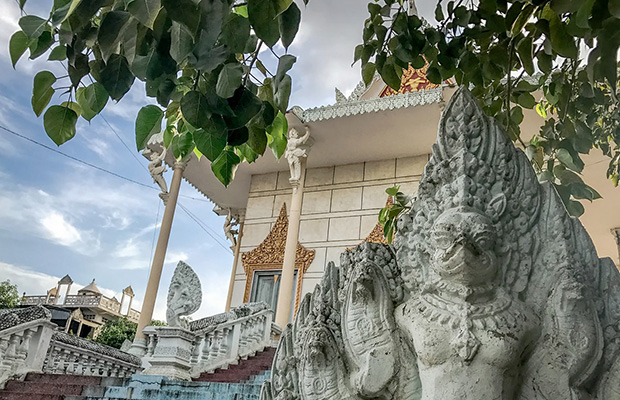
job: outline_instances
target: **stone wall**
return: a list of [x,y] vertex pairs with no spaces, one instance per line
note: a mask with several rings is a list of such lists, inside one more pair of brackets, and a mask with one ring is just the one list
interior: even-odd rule
[[[417,185],[429,155],[418,156],[320,168],[309,168],[306,174],[299,240],[305,247],[316,251],[314,260],[304,276],[302,294],[310,292],[319,281],[328,262],[338,260],[341,252],[346,248],[355,246],[367,237],[377,223],[378,212],[385,205],[387,198],[385,189],[396,184],[401,185],[401,191],[407,194],[414,194],[417,190]],[[290,207],[291,188],[288,180],[289,170],[267,174],[255,175],[252,178],[246,213],[246,219],[241,247],[242,252],[250,251],[263,241],[273,225],[284,202]],[[242,303],[246,278],[240,259],[236,269],[236,275],[232,301],[232,307]]]

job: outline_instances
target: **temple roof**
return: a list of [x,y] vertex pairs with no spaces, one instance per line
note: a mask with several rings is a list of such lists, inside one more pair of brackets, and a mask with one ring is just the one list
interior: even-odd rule
[[59,285],[72,284],[73,282],[72,278],[67,274],[62,278],[60,279],[58,283]]
[[98,288],[95,283],[95,279],[93,279],[91,283],[78,291],[78,294],[86,294],[90,293],[95,294],[101,294],[100,290]]

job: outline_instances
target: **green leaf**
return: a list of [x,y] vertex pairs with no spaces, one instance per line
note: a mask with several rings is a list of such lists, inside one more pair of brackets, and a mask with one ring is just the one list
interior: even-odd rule
[[236,14],[231,14],[229,20],[224,24],[220,38],[221,41],[228,46],[231,51],[235,53],[242,53],[244,50],[250,36],[250,24],[248,19]]
[[127,6],[127,9],[132,16],[145,26],[153,29],[153,25],[156,18],[161,8],[161,0],[131,0]]
[[248,18],[247,4],[243,5],[237,6],[234,7],[234,12],[237,14],[246,18]]
[[291,45],[299,29],[301,18],[301,13],[297,5],[293,1],[285,12],[279,15],[278,19],[279,25],[279,30],[281,38],[282,44],[286,50]]
[[248,0],[248,18],[257,36],[265,42],[269,47],[273,47],[280,37],[278,20],[276,18],[278,15],[275,10],[273,0]]
[[394,60],[392,56],[389,56],[386,60],[381,71],[381,76],[386,84],[395,90],[399,90],[401,83],[401,78],[397,74],[395,68],[399,68],[394,65]]
[[52,86],[57,80],[55,76],[49,71],[41,71],[35,75],[33,83],[33,92],[31,100],[31,103],[33,110],[38,117],[48,105],[55,91]]
[[136,118],[135,125],[136,144],[138,152],[145,149],[148,141],[153,135],[161,132],[161,123],[164,115],[163,111],[157,105],[148,105],[141,108]]
[[561,148],[556,151],[556,156],[559,161],[567,167],[574,171],[579,172],[583,169],[578,166],[574,161],[569,151],[563,148]]
[[209,119],[211,114],[207,100],[207,98],[198,91],[191,91],[186,93],[181,100],[180,105],[181,111],[186,121],[196,128],[209,128]]
[[617,18],[620,18],[620,0],[609,0],[608,5],[608,7],[610,14]]
[[[83,87],[82,95],[77,97],[78,102],[82,108],[83,111],[82,116],[86,119],[90,121],[93,117],[101,112],[107,103],[109,96],[102,84],[96,82],[84,88]],[[90,115],[92,112],[92,117],[88,118],[85,115],[85,110],[87,109]],[[80,103],[80,96],[82,100]]]
[[279,59],[278,64],[277,71],[275,76],[274,81],[275,86],[280,85],[279,84],[285,77],[287,72],[291,69],[293,65],[296,61],[296,57],[288,54],[283,56]]
[[371,82],[374,76],[376,69],[375,64],[371,62],[368,62],[362,66],[362,77],[365,85],[368,86]]
[[245,125],[257,114],[262,110],[262,101],[248,89],[242,86],[238,88],[233,97],[232,96],[228,101],[235,116],[228,117],[224,118],[229,129],[238,129]]
[[200,129],[193,132],[194,140],[197,149],[211,162],[215,161],[222,152],[226,146],[227,136],[213,129],[203,130],[205,129]]
[[233,179],[236,167],[241,161],[231,148],[225,148],[217,158],[212,164],[211,167],[214,174],[223,185],[228,186]]
[[396,185],[398,186],[395,186],[388,188],[385,190],[386,194],[390,195],[391,196],[396,196],[399,190],[400,186]]
[[201,15],[199,7],[194,0],[162,0],[162,5],[166,10],[169,17],[174,21],[181,23],[187,28],[191,35],[195,37],[200,23],[200,19]]
[[67,107],[74,111],[79,118],[80,114],[81,116],[82,110],[79,104],[75,102],[69,101],[65,101],[60,104],[61,107]]
[[174,136],[172,140],[171,147],[173,154],[177,160],[181,160],[191,153],[194,147],[193,135],[189,132],[185,132]]
[[285,77],[280,82],[277,87],[274,87],[274,100],[276,107],[282,112],[287,112],[292,86],[292,80],[289,75],[285,75]]
[[278,112],[273,122],[267,129],[267,144],[272,150],[277,160],[283,155],[286,148],[287,141],[288,123],[285,116],[282,112]]
[[572,200],[569,200],[565,205],[568,212],[571,216],[575,217],[579,217],[583,214],[585,210],[583,205],[580,202]]
[[31,39],[36,39],[45,31],[49,28],[47,20],[36,16],[31,15],[27,15],[19,19],[19,25],[27,37]]
[[48,59],[50,61],[61,61],[66,59],[67,58],[66,53],[66,47],[63,45],[59,45],[54,48],[50,53]]
[[127,61],[123,56],[116,54],[112,54],[104,67],[100,71],[100,82],[113,100],[118,101],[128,92],[132,85],[134,80],[134,76],[130,70]]
[[29,58],[33,60],[37,58],[46,52],[51,46],[54,42],[51,32],[45,31],[35,40],[31,41],[29,46],[30,52],[30,56]]
[[175,127],[173,126],[167,126],[165,130],[164,129],[163,139],[164,147],[167,148],[169,147],[175,134]]
[[171,34],[170,55],[179,65],[190,54],[194,46],[191,34],[183,24],[182,24],[173,20],[171,30]]
[[104,61],[107,61],[111,55],[117,51],[119,46],[120,40],[123,36],[125,30],[129,24],[131,14],[124,11],[111,11],[103,16],[98,32],[97,41],[98,41],[102,56]]
[[535,99],[530,93],[524,92],[524,93],[520,94],[518,98],[517,99],[517,103],[525,108],[532,109],[536,106],[537,103]]
[[520,40],[516,47],[516,49],[524,69],[529,75],[533,75],[535,71],[533,60],[533,46],[532,37],[527,37],[521,40]]
[[28,46],[28,42],[29,40],[26,34],[22,31],[17,31],[11,36],[9,44],[9,51],[11,59],[12,64],[14,68],[17,62],[21,57],[24,53]]
[[47,110],[44,115],[44,127],[47,134],[54,142],[55,144],[59,146],[74,137],[76,132],[76,124],[78,116],[71,108],[54,105]]
[[267,144],[267,136],[265,130],[255,126],[249,126],[249,136],[247,144],[254,152],[260,155],[264,154]]
[[233,129],[228,131],[227,139],[227,143],[231,146],[238,146],[243,144],[247,142],[249,137],[249,131],[246,126],[242,126],[241,128]]
[[272,3],[276,13],[276,16],[279,15],[284,12],[294,3],[293,0],[267,0],[267,1]]
[[553,48],[559,55],[569,58],[576,58],[578,55],[578,50],[573,37],[567,33],[564,24],[553,10],[552,11],[548,3],[543,10],[543,17],[549,21],[550,40]]
[[237,150],[243,157],[248,163],[252,163],[258,159],[259,155],[260,154],[255,153],[246,143],[236,147]]
[[238,62],[225,64],[219,74],[216,86],[216,91],[217,95],[223,98],[228,98],[232,97],[239,86],[241,86],[243,73],[243,68]]

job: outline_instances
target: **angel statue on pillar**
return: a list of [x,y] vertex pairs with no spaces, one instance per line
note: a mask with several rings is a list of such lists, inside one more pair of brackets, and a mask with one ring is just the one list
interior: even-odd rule
[[166,205],[169,192],[168,191],[167,184],[162,174],[167,171],[167,170],[163,161],[165,157],[166,153],[166,149],[164,148],[161,153],[159,153],[147,148],[143,154],[146,155],[150,162],[148,165],[148,169],[152,177],[154,182],[160,187],[161,192],[159,196]]
[[305,128],[306,132],[303,136],[293,127],[289,132],[287,146],[284,155],[289,164],[290,170],[290,177],[289,182],[293,185],[298,184],[301,177],[301,165],[302,159],[307,158],[307,156],[310,145],[308,141],[310,137],[310,132],[307,126]]
[[238,229],[233,229],[239,225],[239,220],[237,216],[233,215],[232,211],[228,209],[228,214],[227,214],[223,228],[226,237],[231,243],[231,251],[235,251],[236,246],[237,242]]

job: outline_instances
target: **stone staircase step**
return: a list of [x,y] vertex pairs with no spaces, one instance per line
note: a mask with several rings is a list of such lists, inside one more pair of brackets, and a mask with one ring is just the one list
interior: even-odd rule
[[120,378],[106,378],[95,376],[55,374],[32,373],[28,373],[26,376],[25,381],[29,381],[33,382],[67,384],[96,385],[100,385],[103,379],[122,379]]
[[3,393],[9,394],[13,393],[26,394],[36,394],[59,395],[81,395],[84,385],[48,383],[43,384],[39,383],[33,384],[32,382],[24,381],[13,381],[15,380],[7,382]]
[[[239,360],[238,364],[230,365],[225,368],[216,369],[213,373],[202,373],[195,381],[203,382],[226,383],[249,383],[256,376],[270,369],[272,364],[275,353],[275,348],[266,348],[263,352],[257,352],[255,356]],[[258,383],[262,384],[263,380]]]

